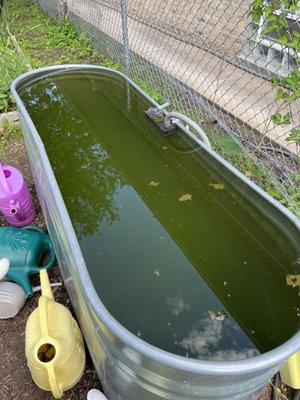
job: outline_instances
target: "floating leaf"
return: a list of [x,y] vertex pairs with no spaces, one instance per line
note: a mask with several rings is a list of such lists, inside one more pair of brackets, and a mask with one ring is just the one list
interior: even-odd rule
[[179,201],[181,202],[190,201],[192,199],[192,195],[187,193],[188,194],[185,194],[179,197]]
[[224,188],[224,184],[220,183],[210,183],[209,186],[212,186],[214,189],[219,190],[223,190]]
[[166,150],[169,148],[166,146],[165,146],[161,149]]
[[157,187],[159,184],[159,182],[153,181],[151,181],[151,183],[150,181],[148,185],[153,187]]
[[287,285],[294,286],[292,287],[299,286],[300,286],[300,275],[293,275],[290,274],[286,275],[286,281]]
[[208,311],[209,316],[211,320],[224,321],[227,317],[227,315],[222,311],[218,311],[216,312],[212,311]]

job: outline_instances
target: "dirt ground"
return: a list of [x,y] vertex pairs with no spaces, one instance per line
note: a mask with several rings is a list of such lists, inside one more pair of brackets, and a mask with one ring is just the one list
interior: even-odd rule
[[[32,298],[28,299],[22,311],[13,319],[0,321],[0,400],[48,400],[53,399],[50,393],[44,392],[37,387],[32,380],[26,364],[24,353],[24,335],[26,320],[37,305],[39,295],[35,294]],[[13,165],[22,171],[29,186],[37,208],[37,217],[33,223],[46,230],[46,228],[35,191],[30,169],[23,142],[10,139],[6,145],[6,155],[1,161]],[[65,393],[63,400],[81,400],[86,399],[87,392],[92,388],[100,388],[100,383],[98,379],[89,355],[88,354],[85,373],[79,383],[72,389]],[[54,295],[56,300],[71,309],[70,300],[66,290],[63,286],[54,289]],[[58,265],[49,272],[50,282],[62,281]],[[257,400],[271,400],[271,388],[269,385]],[[6,226],[4,219],[0,216],[0,226]],[[34,278],[34,284],[38,283],[37,278]]]

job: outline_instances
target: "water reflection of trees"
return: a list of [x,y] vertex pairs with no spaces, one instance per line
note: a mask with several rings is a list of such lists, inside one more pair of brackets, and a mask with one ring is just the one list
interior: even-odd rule
[[114,168],[108,155],[97,141],[97,137],[89,124],[80,116],[69,97],[65,96],[53,81],[33,88],[28,88],[23,92],[22,97],[45,145],[47,153],[62,193],[78,238],[97,233],[100,229],[99,225],[100,221],[105,220],[111,223],[118,218],[118,211],[113,199],[114,195],[125,182],[119,171]]

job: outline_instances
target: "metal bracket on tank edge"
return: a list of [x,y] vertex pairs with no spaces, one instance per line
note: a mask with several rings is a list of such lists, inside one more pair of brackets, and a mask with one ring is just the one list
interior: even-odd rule
[[201,127],[194,121],[188,117],[181,113],[177,112],[163,112],[171,103],[167,102],[162,105],[157,107],[150,107],[146,112],[145,110],[145,115],[158,127],[164,136],[171,135],[177,131],[177,123],[182,122],[188,130],[191,127],[205,144],[211,149],[211,144],[207,136]]
[[176,125],[174,124],[166,124],[165,119],[165,115],[162,111],[167,108],[170,104],[171,103],[167,102],[157,107],[150,107],[147,111],[146,109],[145,114],[151,121],[151,122],[157,126],[161,132],[163,136],[168,136],[175,133],[177,129]]

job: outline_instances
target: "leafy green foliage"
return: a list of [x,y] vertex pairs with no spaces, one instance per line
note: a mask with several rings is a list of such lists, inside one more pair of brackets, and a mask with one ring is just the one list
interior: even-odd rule
[[233,156],[238,155],[243,153],[241,146],[229,136],[214,135],[211,139],[217,151],[226,157],[229,156]]
[[[288,14],[297,10],[300,6],[300,0],[274,0],[270,1],[260,0],[254,0],[250,11],[250,15],[253,21],[259,24],[261,17],[264,17],[264,21],[263,34],[266,35],[272,33],[278,34],[278,42],[284,46],[295,51],[296,53],[300,53],[300,31],[293,29],[288,25],[287,18]],[[277,87],[276,96],[276,100],[280,100],[291,103],[299,99],[300,97],[300,72],[296,67],[290,75],[282,79],[274,78],[272,80],[273,85]],[[280,115],[282,114],[277,113],[272,116],[272,121],[277,125],[291,123],[291,114]]]
[[13,98],[10,95],[10,84],[13,79],[22,73],[26,70],[25,66],[27,61],[26,57],[24,57],[18,54],[5,44],[1,40],[0,36],[0,55],[1,53],[0,62],[0,111],[6,111],[11,108],[14,102]]
[[117,61],[112,60],[108,58],[105,58],[103,61],[103,65],[108,68],[118,71],[122,71],[123,69],[121,64],[116,62]]
[[289,112],[285,114],[284,115],[278,112],[272,116],[272,120],[275,125],[287,125],[291,123],[291,119],[292,117],[290,112]]
[[147,82],[143,81],[136,80],[137,83],[149,96],[153,98],[156,102],[161,103],[163,102],[163,99],[160,91],[156,88],[154,88],[150,85]]
[[[300,8],[300,0],[253,0],[252,6],[250,12],[250,16],[255,23],[260,23],[262,16],[264,20],[263,35],[274,33],[278,36],[278,41],[281,45],[297,54],[300,52],[300,32],[289,25],[287,18],[289,13],[293,13]],[[276,87],[276,100],[290,107],[293,102],[300,99],[300,71],[296,66],[289,76],[282,79],[274,78],[272,80],[273,87]],[[290,111],[284,114],[278,111],[271,118],[274,125],[288,125],[292,123],[292,115]],[[300,126],[293,128],[287,138],[287,140],[300,146]],[[288,206],[285,199],[274,189],[268,189],[269,193],[284,205]],[[296,193],[292,193],[290,197],[296,206],[300,209],[300,192],[299,189]],[[295,182],[299,186],[300,181],[300,173],[295,174]],[[297,161],[299,164],[299,157]]]
[[6,145],[8,140],[12,139],[17,141],[22,139],[23,135],[22,136],[22,131],[18,123],[10,123],[6,120],[3,120],[5,121],[1,123],[0,128],[0,157],[4,156],[5,154]]
[[4,139],[13,138],[11,139],[20,140],[24,137],[23,136],[22,131],[20,125],[17,123],[11,123],[7,121],[5,121],[2,125],[2,126],[1,130],[3,131],[3,135]]
[[300,127],[299,127],[292,129],[292,130],[288,138],[286,139],[289,141],[293,141],[297,144],[300,145]]
[[[10,94],[10,85],[12,80],[27,70],[29,65],[35,68],[53,64],[72,63],[80,63],[84,62],[95,63],[100,61],[98,54],[93,51],[89,42],[83,34],[78,34],[73,24],[65,20],[55,23],[45,16],[43,12],[29,0],[12,0],[6,2],[0,23],[0,111],[7,111],[13,108],[14,102]],[[10,35],[13,35],[19,46],[22,52],[17,52]]]

